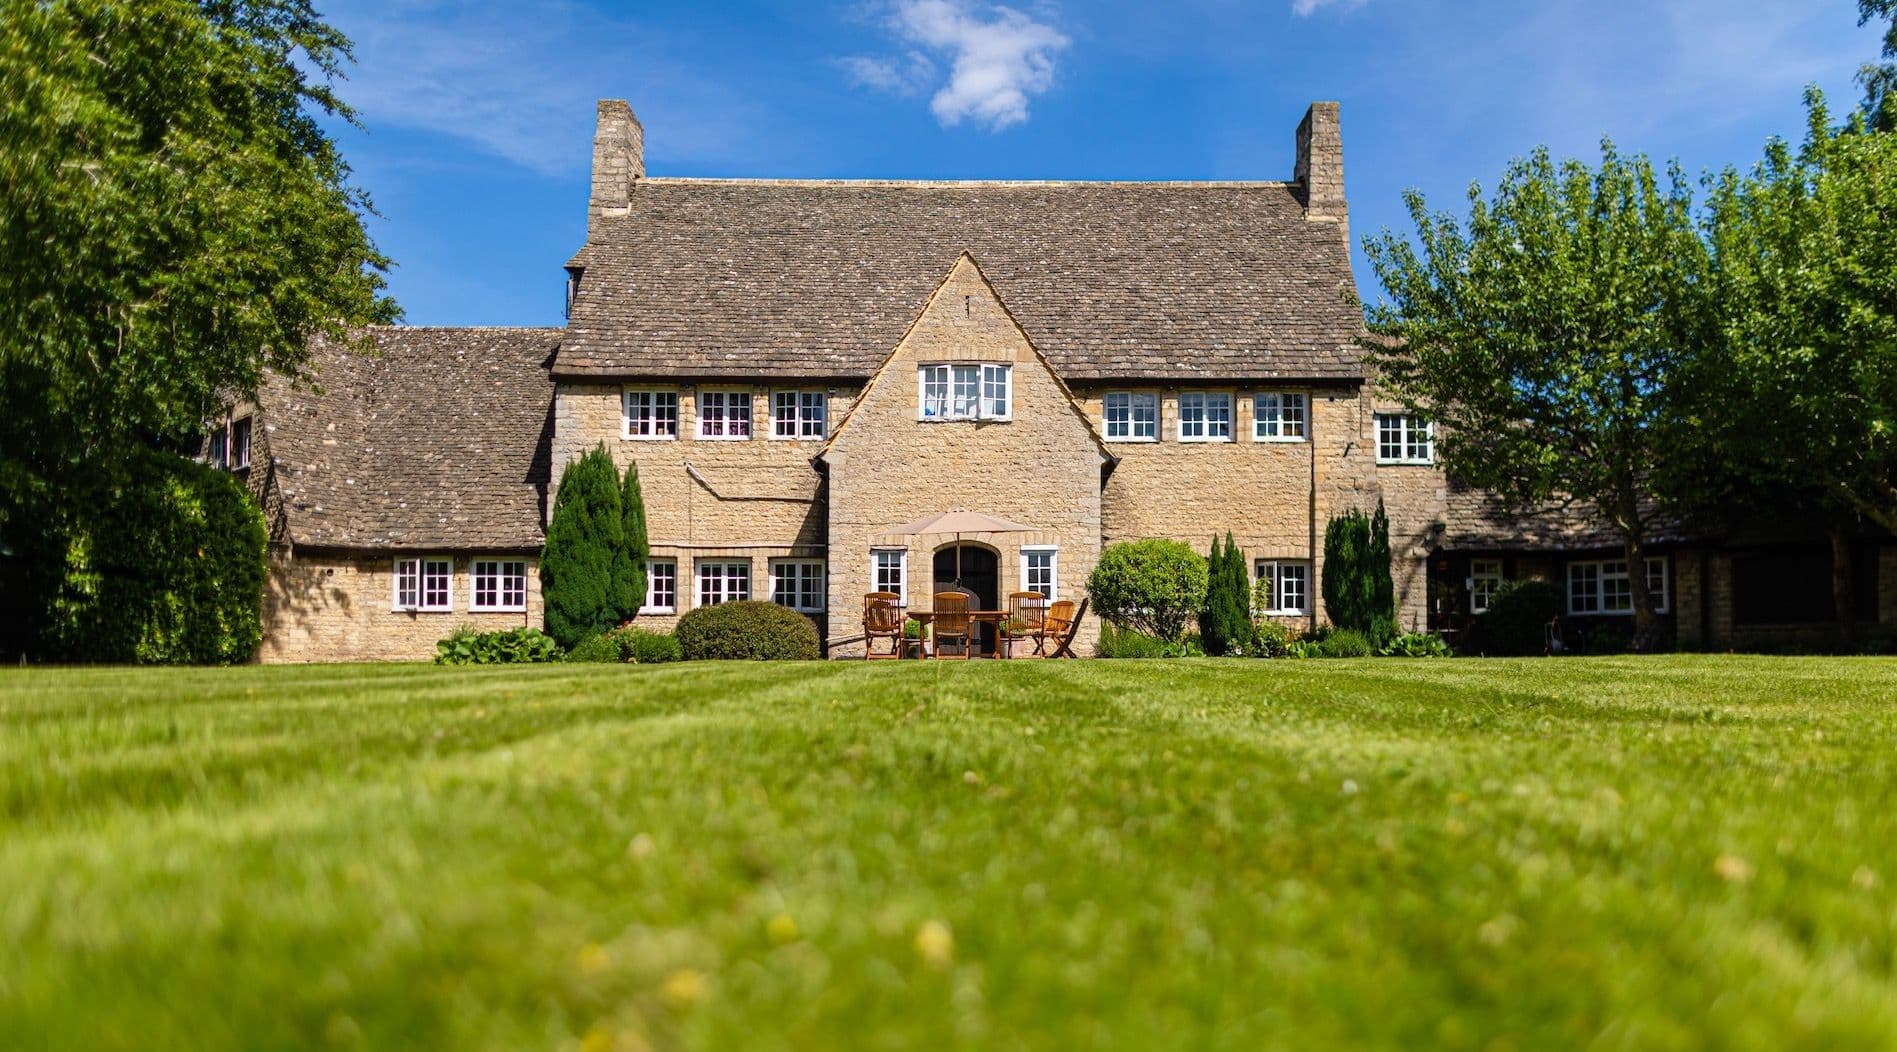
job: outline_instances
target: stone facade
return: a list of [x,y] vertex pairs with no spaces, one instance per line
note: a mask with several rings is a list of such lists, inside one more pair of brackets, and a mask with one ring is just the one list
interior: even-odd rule
[[[273,549],[264,603],[264,638],[257,658],[263,662],[416,660],[433,657],[436,642],[464,624],[485,631],[542,625],[543,613],[536,557],[520,554],[440,554],[452,562],[451,609],[439,612],[395,609],[394,554],[299,552]],[[522,611],[474,612],[471,564],[476,558],[526,561],[526,604]]]

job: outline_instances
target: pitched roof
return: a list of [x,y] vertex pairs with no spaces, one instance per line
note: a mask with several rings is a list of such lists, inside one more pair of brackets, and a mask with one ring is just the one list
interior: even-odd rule
[[[1505,551],[1580,550],[1622,547],[1621,533],[1602,519],[1598,511],[1586,504],[1561,505],[1553,503],[1519,512],[1513,511],[1492,491],[1477,488],[1452,477],[1448,481],[1446,499],[1446,530],[1438,545],[1445,550],[1480,551]],[[1704,535],[1686,524],[1661,518],[1649,530],[1648,543],[1678,543]]]
[[258,398],[271,475],[265,490],[273,491],[291,543],[316,547],[460,550],[534,548],[542,544],[542,511],[548,482],[552,395],[547,369],[560,329],[377,327],[368,330],[372,352],[320,340],[311,345],[312,382],[299,389],[280,377],[269,378]]
[[585,269],[553,373],[562,378],[656,375],[866,377],[878,366],[941,276],[963,252],[973,253],[1032,339],[1065,379],[1359,379],[1364,371],[1354,342],[1363,329],[1351,275],[1345,223],[1307,219],[1295,183],[940,183],[647,179],[635,181],[626,215],[601,218],[573,263]]

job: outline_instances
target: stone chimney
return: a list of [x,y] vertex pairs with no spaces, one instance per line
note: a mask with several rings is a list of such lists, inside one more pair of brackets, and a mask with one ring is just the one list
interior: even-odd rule
[[1309,218],[1347,220],[1339,110],[1338,102],[1314,102],[1298,127],[1296,138],[1297,153],[1294,180],[1299,183]]
[[604,99],[597,103],[597,127],[594,141],[589,208],[589,229],[603,217],[624,216],[629,210],[633,183],[645,175],[643,155],[643,128],[625,100]]

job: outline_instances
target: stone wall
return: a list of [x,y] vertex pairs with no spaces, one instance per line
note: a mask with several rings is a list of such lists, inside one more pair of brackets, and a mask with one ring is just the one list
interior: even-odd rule
[[[464,624],[486,631],[544,624],[536,557],[517,554],[448,555],[453,564],[451,612],[394,611],[394,553],[293,553],[281,547],[272,549],[264,602],[264,637],[257,658],[264,663],[335,661],[432,660],[436,642]],[[526,560],[526,610],[517,612],[472,612],[471,562],[476,559]]]
[[[862,654],[861,600],[872,588],[872,547],[888,545],[909,549],[907,594],[912,605],[926,606],[937,585],[932,571],[935,552],[956,542],[952,535],[905,536],[888,533],[891,527],[952,509],[981,512],[1033,528],[1031,532],[963,535],[963,544],[988,546],[998,554],[999,597],[1021,588],[1021,548],[1031,545],[1058,545],[1056,599],[1080,600],[1100,549],[1102,516],[1100,474],[1105,457],[1068,393],[1007,313],[971,259],[963,257],[869,386],[826,455],[829,471],[828,536],[831,554],[828,646],[833,657]],[[1005,362],[1013,364],[1010,421],[925,421],[918,419],[918,365],[933,362]],[[1091,653],[1099,621],[1089,615],[1076,646],[1077,653]]]

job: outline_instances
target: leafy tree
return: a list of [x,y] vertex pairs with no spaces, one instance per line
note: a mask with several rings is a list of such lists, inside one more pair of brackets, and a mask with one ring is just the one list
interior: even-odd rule
[[1720,499],[1758,511],[1797,505],[1825,516],[1833,541],[1834,601],[1845,641],[1853,634],[1850,533],[1864,520],[1897,534],[1897,221],[1897,133],[1871,133],[1858,113],[1842,128],[1833,128],[1823,96],[1809,92],[1807,138],[1800,149],[1775,139],[1761,164],[1748,175],[1729,170],[1716,180],[1710,202],[1709,227],[1727,339],[1692,365],[1693,420],[1701,437],[1694,462],[1703,499]]
[[[1472,186],[1468,224],[1429,210],[1419,192],[1406,195],[1418,243],[1387,231],[1365,241],[1366,254],[1389,298],[1367,312],[1378,339],[1368,349],[1385,385],[1412,410],[1428,413],[1443,426],[1438,449],[1448,471],[1522,509],[1551,501],[1588,506],[1617,531],[1630,567],[1640,567],[1669,489],[1663,476],[1676,438],[1675,380],[1682,361],[1714,340],[1717,326],[1708,291],[1709,256],[1694,216],[1691,190],[1676,166],[1664,186],[1645,157],[1624,158],[1607,142],[1598,169],[1573,160],[1557,164],[1543,148],[1509,166],[1491,202]],[[1658,643],[1654,601],[1643,573],[1630,574],[1637,648]]]
[[1208,583],[1205,606],[1200,615],[1201,643],[1206,653],[1213,656],[1244,653],[1250,642],[1251,629],[1250,612],[1251,588],[1243,554],[1228,531],[1222,546],[1215,537],[1208,561]]
[[1380,631],[1386,638],[1394,633],[1393,587],[1390,580],[1386,519],[1383,528],[1382,554],[1379,562],[1377,535],[1372,518],[1354,509],[1331,518],[1326,529],[1322,586],[1326,615],[1334,627],[1360,632],[1380,644],[1376,636]]
[[1389,534],[1389,520],[1384,502],[1380,496],[1370,524],[1371,534],[1366,568],[1372,585],[1372,618],[1370,635],[1374,643],[1380,647],[1396,635],[1396,606],[1394,582],[1392,574],[1392,552]]
[[1861,26],[1883,18],[1891,21],[1882,40],[1881,63],[1867,63],[1860,70],[1859,79],[1865,91],[1864,111],[1870,124],[1878,130],[1888,132],[1897,131],[1897,0],[1859,0]]
[[1173,540],[1152,539],[1108,545],[1088,579],[1089,598],[1093,608],[1105,620],[1117,626],[1132,629],[1168,643],[1180,643],[1188,625],[1205,604],[1208,581],[1207,562],[1188,545]]
[[637,463],[627,464],[621,494],[625,571],[629,591],[632,597],[632,606],[622,611],[621,622],[632,620],[642,605],[647,589],[647,563],[650,551],[647,531],[645,511]]
[[619,475],[603,444],[566,465],[562,474],[540,564],[547,632],[564,648],[570,649],[583,638],[612,630],[624,620],[627,609],[637,609],[624,568],[626,555]]

